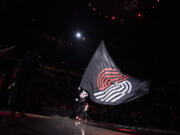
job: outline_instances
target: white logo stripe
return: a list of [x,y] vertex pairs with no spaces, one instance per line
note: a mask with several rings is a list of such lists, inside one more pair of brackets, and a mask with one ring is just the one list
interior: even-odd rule
[[106,93],[99,96],[96,96],[97,100],[98,99],[102,98],[108,95],[110,94],[108,93],[112,93],[114,91],[118,91],[119,90],[119,86],[114,87],[116,88],[111,89],[111,91],[106,92]]
[[125,95],[125,93],[120,93],[122,94],[111,101],[109,102],[115,102]]
[[106,102],[115,102],[125,95],[126,93],[130,93],[131,92],[132,86],[130,82],[128,81],[124,81],[124,82],[113,85],[104,91],[102,92],[95,93],[94,95],[96,98],[97,99],[101,101],[101,102],[105,101]]
[[[121,83],[116,84],[118,85],[113,84],[115,85],[112,85],[105,90],[101,92],[94,93],[94,96],[101,95],[102,93],[102,95],[106,93],[110,93],[108,92],[112,91],[112,89],[118,88],[119,86],[122,87],[122,83],[123,84],[127,82],[129,81],[125,81]],[[115,87],[116,88],[114,88],[114,87]]]
[[103,101],[107,99],[109,97],[115,93],[122,91],[125,87],[124,86],[125,85],[121,85],[124,87],[119,88],[115,90],[112,90],[108,95],[104,95],[102,96],[105,98],[101,99]]
[[104,101],[107,102],[108,102],[112,99],[118,95],[122,95],[122,93],[117,93],[111,96],[111,97]]
[[130,93],[132,88],[132,86],[130,82],[127,82],[129,86],[129,91],[126,93]]
[[121,87],[122,84],[127,82],[129,81],[125,81],[121,83],[119,83],[116,85],[112,85],[105,90],[100,92],[94,93],[94,97],[95,96],[106,93],[107,92],[111,91],[113,87],[116,87],[117,88],[119,84]]
[[107,102],[109,101],[118,95],[120,94],[124,96],[126,91],[128,91],[128,87],[125,86],[125,90],[124,90],[121,92],[119,92],[113,95],[109,98],[105,101]]
[[94,96],[98,95],[103,94],[109,90],[110,90],[114,87],[116,87],[116,85],[112,85],[105,90],[100,92],[94,93]]
[[[115,102],[121,98],[121,97],[125,95],[125,91],[123,94],[117,97],[110,102]],[[126,93],[130,93],[132,86],[129,82],[128,85],[129,85],[128,92]]]

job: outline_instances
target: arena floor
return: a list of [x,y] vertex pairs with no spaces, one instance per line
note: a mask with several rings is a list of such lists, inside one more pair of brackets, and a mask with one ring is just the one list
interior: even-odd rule
[[140,131],[124,128],[118,128],[112,127],[115,125],[109,125],[105,123],[87,122],[86,124],[83,122],[79,123],[72,119],[66,117],[52,116],[46,116],[31,114],[26,113],[24,117],[20,116],[18,112],[14,117],[10,116],[10,112],[4,111],[0,111],[0,135],[175,135],[175,133],[163,133],[158,132],[158,133],[150,131]]

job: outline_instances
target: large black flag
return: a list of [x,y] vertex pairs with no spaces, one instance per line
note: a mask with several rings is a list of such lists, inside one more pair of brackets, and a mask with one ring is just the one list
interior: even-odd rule
[[117,105],[122,103],[126,103],[130,101],[134,100],[148,93],[149,91],[149,85],[148,81],[138,79],[127,75],[122,73],[118,67],[115,64],[113,60],[106,50],[104,43],[102,40],[99,46],[94,54],[85,71],[80,84],[80,87],[88,91],[90,95],[90,99],[95,102],[100,104],[113,105]]

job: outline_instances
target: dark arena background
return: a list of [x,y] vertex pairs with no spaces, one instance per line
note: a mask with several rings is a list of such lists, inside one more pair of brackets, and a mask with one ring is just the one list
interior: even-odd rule
[[[180,111],[179,107],[180,93],[180,82],[178,60],[179,56],[178,49],[176,49],[177,41],[177,30],[175,13],[171,13],[173,7],[170,6],[171,2],[166,0],[0,0],[0,135],[101,135],[180,135]],[[89,100],[89,106],[87,118],[87,122],[83,121],[79,122],[75,120],[77,104],[76,100],[78,88],[87,66],[100,42],[104,40],[107,50],[118,67],[124,73],[130,76],[149,81],[150,85],[149,93],[141,97],[130,102],[117,105],[109,105],[99,104]],[[33,70],[31,71],[32,66],[25,62],[26,66],[19,65],[25,58],[33,55]],[[13,104],[14,98],[23,109],[23,115],[20,109],[13,112]],[[20,94],[25,99],[26,103],[16,97],[16,86],[23,90]],[[17,84],[19,85],[12,86],[17,76],[21,76]],[[18,73],[19,69],[23,72],[19,75]]]

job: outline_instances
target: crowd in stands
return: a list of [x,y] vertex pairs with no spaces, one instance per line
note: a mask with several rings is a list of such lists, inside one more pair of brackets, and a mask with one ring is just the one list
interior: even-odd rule
[[[168,91],[173,91],[173,87],[163,88],[166,90],[160,90],[154,86],[150,93],[143,97],[129,103],[113,106],[104,105],[93,103],[95,102],[90,101],[90,105],[88,113],[88,121],[94,121],[105,122],[123,125],[127,125],[148,128],[153,128],[175,130],[180,130],[180,116],[179,105],[178,105],[180,98],[178,94]],[[75,114],[76,106],[76,101],[75,101],[77,89],[81,78],[76,76],[71,75],[67,73],[60,73],[54,72],[55,77],[50,77],[40,73],[35,73],[35,77],[29,82],[27,89],[28,89],[27,105],[26,112],[33,113],[49,115],[59,115],[63,117],[67,117],[74,118]],[[8,103],[9,97],[9,92],[7,88],[9,82],[8,73],[2,72],[0,78],[0,109],[9,109]]]

